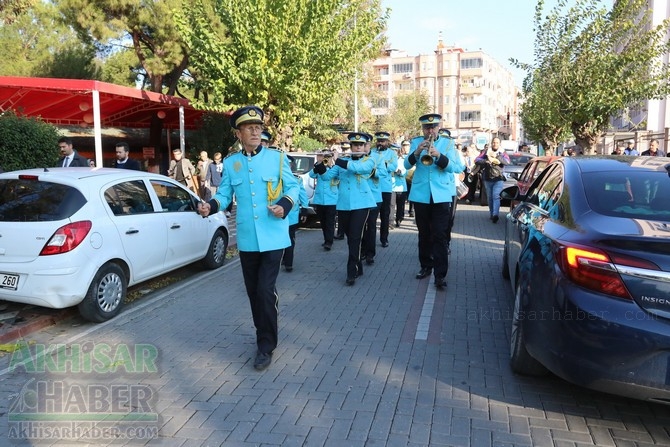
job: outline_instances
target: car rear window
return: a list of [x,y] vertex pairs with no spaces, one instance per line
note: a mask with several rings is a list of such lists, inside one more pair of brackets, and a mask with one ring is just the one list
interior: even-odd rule
[[584,179],[586,197],[590,207],[595,211],[603,215],[648,220],[670,221],[670,178],[666,172],[650,172],[645,170],[633,171],[625,172],[609,172],[589,173]]
[[512,155],[511,157],[510,155],[510,163],[513,165],[522,166],[528,163],[534,157],[530,155],[526,155],[516,156]]
[[70,186],[57,183],[35,180],[13,179],[0,180],[0,221],[9,222],[29,222],[56,221],[69,218],[85,204],[86,200],[79,190]]
[[300,156],[292,155],[293,160],[291,160],[291,169],[293,173],[298,174],[303,174],[311,170],[314,166],[315,161],[313,156]]

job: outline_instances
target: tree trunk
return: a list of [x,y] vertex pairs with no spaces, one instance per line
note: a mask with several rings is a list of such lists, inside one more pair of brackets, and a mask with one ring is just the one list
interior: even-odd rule
[[580,148],[584,155],[591,155],[596,153],[597,143],[603,133],[592,122],[580,123],[573,122],[571,128],[576,143]]

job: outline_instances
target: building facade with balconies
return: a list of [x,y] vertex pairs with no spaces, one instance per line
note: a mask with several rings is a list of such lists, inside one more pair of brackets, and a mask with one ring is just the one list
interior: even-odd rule
[[483,132],[506,139],[519,140],[517,90],[512,73],[483,51],[466,51],[461,48],[445,46],[440,39],[433,54],[411,56],[402,51],[394,50],[387,50],[384,55],[372,62],[375,87],[380,94],[371,106],[373,115],[386,115],[394,105],[394,98],[406,92],[423,90],[428,96],[429,104],[434,112],[441,114],[443,118],[442,125],[452,130],[452,135],[466,136],[478,132]]

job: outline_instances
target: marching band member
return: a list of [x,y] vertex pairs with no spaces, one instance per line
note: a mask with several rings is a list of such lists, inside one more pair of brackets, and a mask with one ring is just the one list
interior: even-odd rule
[[337,207],[339,224],[347,238],[349,253],[348,255],[346,285],[353,285],[357,276],[363,275],[363,269],[361,261],[361,241],[364,225],[370,209],[376,206],[367,180],[375,166],[374,161],[364,152],[368,138],[363,134],[357,132],[347,135],[352,149],[352,155],[343,154],[335,161],[335,165],[329,170],[323,163],[315,163],[314,172],[322,175],[322,179],[327,181],[335,178],[339,179],[339,186]]
[[390,144],[390,133],[386,132],[378,132],[374,134],[377,141],[376,151],[379,155],[377,162],[377,170],[382,196],[382,201],[380,209],[380,240],[382,247],[388,247],[388,240],[390,220],[391,202],[393,191],[393,180],[392,176],[397,168],[397,155],[394,150],[389,150]]
[[435,285],[439,288],[447,287],[446,278],[448,268],[448,234],[453,196],[456,195],[455,190],[454,173],[462,172],[464,167],[454,149],[453,140],[439,137],[438,132],[441,115],[433,113],[421,116],[419,120],[422,126],[423,137],[414,138],[411,143],[410,152],[404,163],[406,170],[416,166],[409,199],[414,203],[418,233],[418,247],[421,269],[416,275],[417,279],[426,278],[434,269]]
[[272,137],[269,131],[265,130],[264,129],[261,133],[261,145],[266,148],[270,146],[270,144]]
[[395,220],[395,226],[400,227],[405,215],[405,206],[407,191],[407,182],[405,177],[407,171],[404,166],[404,161],[406,154],[402,152],[401,147],[392,145],[392,148],[397,149],[397,168],[393,175],[393,191],[395,194],[395,203],[396,207]]
[[[296,233],[300,220],[300,210],[309,207],[309,203],[306,191],[302,179],[299,175],[295,175],[299,185],[299,197],[298,204],[292,208],[288,215],[289,225],[289,237],[291,242],[290,246],[284,249],[284,253],[282,259],[282,264],[286,272],[291,272],[293,269],[293,264],[296,239]],[[293,157],[288,156],[289,160],[293,162]]]
[[379,153],[375,151],[370,151],[370,145],[373,137],[369,134],[365,133],[367,140],[365,147],[365,151],[369,153],[369,157],[375,161],[375,167],[367,180],[376,203],[375,207],[371,208],[365,223],[362,238],[362,259],[365,259],[367,265],[373,265],[376,252],[377,219],[381,209],[383,199],[378,168],[381,161],[381,157]]
[[[322,231],[324,239],[322,246],[326,251],[331,250],[335,234],[336,208],[338,197],[338,191],[339,179],[335,178],[330,180],[325,180],[312,169],[309,173],[310,178],[316,179],[316,185],[312,202],[316,210]],[[334,156],[320,155],[318,153],[316,159],[317,163],[324,163],[328,169],[334,167]]]
[[237,199],[237,241],[242,271],[256,331],[257,352],[254,364],[255,370],[263,370],[269,366],[278,341],[278,295],[275,287],[284,248],[290,246],[288,213],[298,201],[299,185],[291,171],[289,160],[283,152],[262,147],[261,141],[264,119],[263,111],[255,106],[246,106],[237,110],[231,115],[230,124],[242,146],[241,150],[225,157],[222,181],[214,197],[209,202],[198,204],[198,213],[204,217],[223,209],[230,203],[234,194]]
[[[344,238],[344,232],[340,224],[339,211],[336,212],[337,218],[337,233],[334,239],[339,240],[343,240]],[[351,147],[349,141],[344,141],[340,143],[341,151],[342,154],[351,153]]]

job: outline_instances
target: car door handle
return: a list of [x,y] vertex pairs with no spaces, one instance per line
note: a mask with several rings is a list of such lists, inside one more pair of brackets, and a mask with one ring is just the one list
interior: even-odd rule
[[178,224],[171,224],[173,225],[169,228],[174,229],[178,229],[182,226]]
[[128,230],[127,229],[126,234],[134,234],[139,233],[139,230],[135,229],[130,229],[132,230]]

